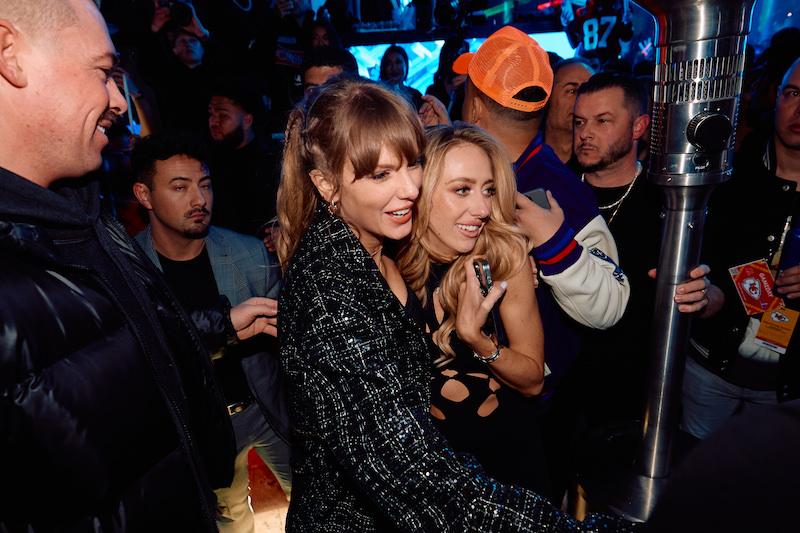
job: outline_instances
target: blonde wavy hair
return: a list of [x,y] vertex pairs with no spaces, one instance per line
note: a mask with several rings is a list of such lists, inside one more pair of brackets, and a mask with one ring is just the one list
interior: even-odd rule
[[356,180],[372,173],[377,166],[383,146],[394,151],[400,160],[415,161],[425,147],[425,137],[417,115],[406,100],[376,83],[362,78],[344,77],[322,86],[291,112],[286,130],[281,182],[277,193],[277,210],[280,229],[276,245],[282,268],[286,269],[313,217],[319,203],[323,201],[309,175],[314,170],[319,170],[340,187],[345,164],[349,160],[354,168]]
[[[450,337],[455,328],[456,311],[458,307],[459,286],[464,279],[464,263],[478,257],[488,259],[494,280],[506,280],[527,266],[527,240],[514,224],[516,181],[514,172],[502,147],[492,136],[476,126],[458,122],[452,126],[441,126],[428,130],[422,188],[415,209],[412,233],[403,243],[398,255],[397,263],[402,275],[423,304],[427,302],[426,284],[430,274],[431,262],[451,264],[440,284],[440,301],[447,317],[433,336],[434,343],[450,358],[455,355],[450,343]],[[454,257],[444,257],[432,248],[429,227],[433,195],[444,172],[445,156],[451,149],[464,145],[473,145],[483,150],[490,159],[496,193],[492,198],[490,214],[471,253]]]

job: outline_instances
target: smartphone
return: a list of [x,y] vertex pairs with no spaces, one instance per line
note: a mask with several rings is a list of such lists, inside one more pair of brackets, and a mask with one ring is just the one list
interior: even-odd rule
[[474,270],[479,283],[481,292],[485,298],[493,285],[493,283],[490,266],[487,260],[483,259],[474,259],[473,264]]
[[527,192],[523,194],[536,204],[541,207],[545,209],[550,209],[551,207],[549,202],[547,196],[545,189],[541,188],[537,188]]
[[[498,345],[508,346],[507,338],[499,311],[500,300],[493,307],[482,330],[485,334],[491,337],[493,336]],[[485,259],[475,259],[473,262],[473,267],[480,286],[481,293],[485,297],[491,289],[493,285],[493,281],[489,262]]]

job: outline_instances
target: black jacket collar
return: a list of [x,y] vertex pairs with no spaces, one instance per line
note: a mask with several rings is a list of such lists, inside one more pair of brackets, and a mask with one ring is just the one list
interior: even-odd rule
[[70,228],[87,228],[93,225],[99,213],[99,189],[95,180],[89,177],[76,179],[62,180],[49,189],[40,186],[14,173],[0,167],[0,219],[10,221],[51,227]]

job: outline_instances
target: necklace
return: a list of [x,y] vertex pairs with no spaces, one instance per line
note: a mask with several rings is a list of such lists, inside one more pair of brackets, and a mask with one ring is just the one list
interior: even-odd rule
[[[617,214],[623,202],[630,193],[634,186],[642,170],[642,165],[640,161],[636,161],[636,166],[635,173],[631,182],[621,197],[613,203],[603,206],[598,206],[599,210],[606,211],[613,208],[614,210],[608,221],[608,225],[610,225]],[[581,174],[581,181],[585,183],[585,174]]]

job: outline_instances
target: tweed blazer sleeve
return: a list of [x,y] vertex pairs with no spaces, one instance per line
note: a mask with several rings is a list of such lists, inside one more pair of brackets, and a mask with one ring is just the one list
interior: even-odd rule
[[[428,386],[430,359],[424,337],[388,289],[367,253],[349,255],[358,259],[355,264],[337,264],[337,252],[321,255],[291,272],[282,304],[283,359],[289,381],[292,421],[303,450],[295,472],[306,479],[304,494],[292,504],[287,531],[371,531],[365,509],[373,507],[398,529],[405,531],[592,531],[605,527],[622,532],[629,526],[612,518],[593,517],[582,524],[559,512],[543,498],[531,492],[495,482],[476,465],[457,456],[433,426],[430,418]],[[342,478],[358,487],[356,496],[344,497],[335,480]],[[357,499],[365,495],[370,505],[361,505]]]

